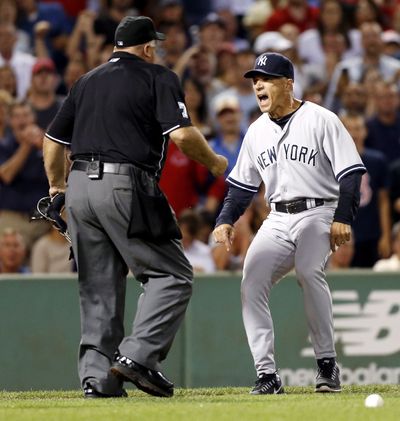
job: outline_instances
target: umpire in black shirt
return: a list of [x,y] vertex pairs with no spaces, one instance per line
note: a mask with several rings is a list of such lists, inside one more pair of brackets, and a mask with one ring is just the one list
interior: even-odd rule
[[[216,177],[223,174],[227,165],[226,159],[214,153],[198,130],[192,126],[186,108],[184,98],[177,76],[165,67],[154,64],[156,41],[165,39],[163,34],[156,32],[151,18],[141,17],[125,17],[116,29],[114,53],[109,61],[86,74],[75,83],[60,110],[50,126],[44,140],[44,160],[50,186],[50,196],[66,192],[66,210],[74,255],[78,265],[81,317],[81,337],[79,357],[79,376],[86,397],[115,397],[127,395],[122,387],[124,381],[131,381],[140,389],[154,396],[173,396],[173,384],[160,373],[160,363],[165,359],[182,320],[192,291],[192,268],[184,255],[180,241],[180,232],[168,203],[158,187],[158,181],[166,156],[168,137],[188,156],[207,166]],[[131,335],[124,338],[123,318],[128,267],[145,290],[140,297]],[[71,149],[72,164],[66,190],[64,165],[65,145]]]

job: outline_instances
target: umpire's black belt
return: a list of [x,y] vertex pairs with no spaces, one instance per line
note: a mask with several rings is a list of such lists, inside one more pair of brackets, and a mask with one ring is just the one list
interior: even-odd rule
[[323,199],[317,199],[304,198],[286,202],[278,202],[271,204],[274,205],[273,209],[278,212],[288,213],[290,214],[294,214],[316,207],[321,206],[325,203]]
[[[107,173],[125,175],[130,175],[130,173],[132,166],[131,164],[123,163],[112,163],[102,162],[102,173]],[[91,163],[90,161],[83,161],[77,160],[72,163],[71,171],[72,170],[85,171],[86,173]]]

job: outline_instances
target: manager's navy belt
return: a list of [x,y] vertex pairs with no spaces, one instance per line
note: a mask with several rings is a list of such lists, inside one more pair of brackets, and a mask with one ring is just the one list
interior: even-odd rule
[[325,203],[323,199],[315,199],[303,198],[287,202],[279,202],[273,203],[275,211],[285,213],[294,214],[316,207],[321,206]]
[[[130,175],[130,170],[133,166],[131,164],[123,163],[112,163],[102,162],[102,173],[108,173],[124,175]],[[85,172],[89,169],[88,168],[92,161],[83,161],[77,160],[72,163],[71,170],[86,171]]]

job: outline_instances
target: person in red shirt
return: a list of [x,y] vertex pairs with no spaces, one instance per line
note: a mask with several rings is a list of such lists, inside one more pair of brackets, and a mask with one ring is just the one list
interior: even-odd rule
[[[184,209],[190,208],[194,208],[201,204],[201,207],[206,209],[211,212],[215,213],[223,199],[226,191],[226,184],[223,176],[216,178],[212,177],[207,168],[190,159],[180,151],[174,143],[170,141],[166,160],[159,185],[167,197],[170,204],[178,217]],[[200,203],[203,198],[204,195],[204,202]]]
[[267,20],[264,27],[264,31],[278,31],[283,24],[289,23],[293,24],[302,32],[308,29],[316,27],[317,20],[319,13],[318,8],[309,5],[306,0],[288,0],[287,4],[286,6],[277,8]]

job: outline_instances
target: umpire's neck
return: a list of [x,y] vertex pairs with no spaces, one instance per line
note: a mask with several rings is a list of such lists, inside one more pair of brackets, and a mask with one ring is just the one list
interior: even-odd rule
[[153,40],[143,44],[137,45],[124,48],[119,48],[115,47],[113,51],[114,52],[123,52],[135,55],[150,63],[154,63],[155,59],[155,55],[156,45],[154,40]]

